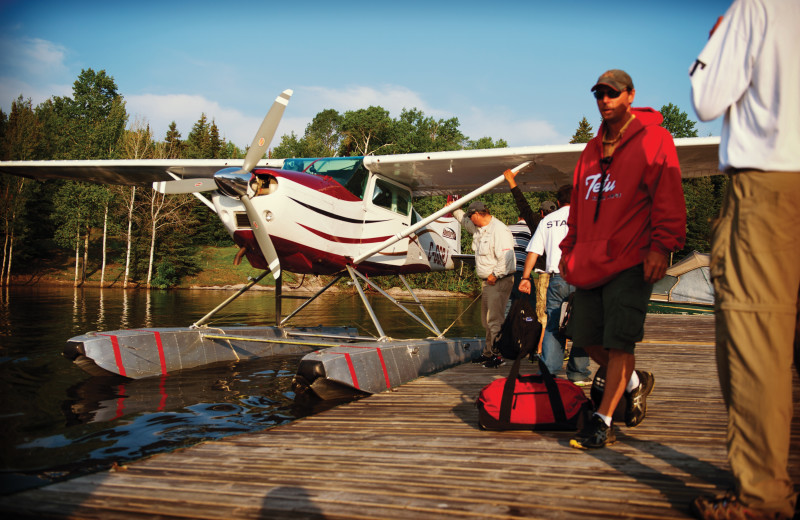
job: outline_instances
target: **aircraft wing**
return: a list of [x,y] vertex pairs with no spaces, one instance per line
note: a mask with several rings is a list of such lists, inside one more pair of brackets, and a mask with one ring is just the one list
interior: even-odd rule
[[[67,179],[106,184],[129,185],[147,185],[154,182],[174,180],[173,174],[180,178],[211,178],[220,169],[228,167],[240,167],[243,159],[141,159],[139,160],[75,160],[53,161],[8,161],[0,162],[0,172],[37,179]],[[284,161],[263,159],[258,163],[258,167],[281,167]]]
[[[585,144],[536,146],[390,155],[368,156],[364,158],[365,167],[371,171],[396,180],[411,187],[415,196],[436,195],[455,193],[468,193],[500,175],[507,169],[513,168],[526,161],[532,161],[534,166],[525,168],[515,179],[523,192],[534,191],[554,191],[561,185],[571,183],[575,166]],[[719,137],[675,139],[683,178],[718,175],[718,155]],[[508,187],[502,183],[493,191],[506,192]]]
[[[585,144],[567,144],[474,150],[370,156],[364,158],[365,168],[411,187],[415,196],[443,194],[464,194],[482,186],[508,169],[513,168],[526,161],[533,161],[533,167],[526,167],[517,178],[517,182],[523,191],[554,191],[561,185],[571,183],[573,172]],[[142,185],[179,178],[210,178],[221,168],[241,165],[241,159],[143,159],[137,160],[33,161],[0,161],[0,172],[39,179],[59,178],[107,184]],[[718,174],[718,153],[719,137],[675,139],[683,177],[694,177]],[[283,159],[262,159],[256,166],[278,168],[283,166]],[[498,192],[506,192],[505,183],[493,189]]]

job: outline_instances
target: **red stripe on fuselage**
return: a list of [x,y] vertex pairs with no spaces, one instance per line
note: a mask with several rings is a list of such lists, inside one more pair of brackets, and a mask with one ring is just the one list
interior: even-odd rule
[[339,237],[331,235],[302,224],[298,223],[303,228],[323,238],[332,242],[351,244],[372,243],[376,243],[385,241],[392,237],[392,235],[382,237],[362,238],[353,238]]
[[100,334],[98,335],[109,337],[111,340],[112,346],[117,367],[119,375],[126,376],[126,372],[123,363],[119,344],[118,339],[116,335],[104,334]]

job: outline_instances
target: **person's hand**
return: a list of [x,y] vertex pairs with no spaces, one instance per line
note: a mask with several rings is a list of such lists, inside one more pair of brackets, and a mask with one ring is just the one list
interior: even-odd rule
[[518,288],[521,293],[530,294],[531,294],[531,282],[528,278],[527,280],[521,280],[519,284]]
[[564,259],[563,255],[559,262],[559,272],[563,274],[566,270],[567,266],[565,258]]
[[494,274],[490,274],[487,278],[487,280],[486,280],[488,284],[493,286],[497,282],[497,278]]
[[517,186],[516,181],[515,183],[515,178],[518,172],[513,172],[512,170],[508,169],[503,172],[503,174],[511,189]]
[[654,283],[665,277],[667,266],[667,255],[652,250],[647,253],[643,264],[644,270],[644,280],[648,283]]

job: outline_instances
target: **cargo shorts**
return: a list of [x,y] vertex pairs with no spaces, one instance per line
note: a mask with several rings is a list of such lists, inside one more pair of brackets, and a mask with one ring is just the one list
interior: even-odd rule
[[607,349],[617,349],[633,354],[637,342],[641,341],[644,335],[644,323],[653,285],[644,281],[643,265],[639,264],[620,273],[613,279],[604,285],[590,289],[576,289],[573,304],[573,313],[569,325],[574,347],[584,348],[592,346],[602,346]]

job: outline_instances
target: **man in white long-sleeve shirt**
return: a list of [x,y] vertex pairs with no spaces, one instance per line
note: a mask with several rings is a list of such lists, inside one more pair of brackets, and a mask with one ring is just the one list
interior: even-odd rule
[[488,368],[500,366],[503,362],[499,356],[493,354],[492,347],[503,324],[506,306],[513,286],[516,264],[515,260],[513,235],[505,224],[492,216],[483,202],[477,201],[471,203],[466,212],[458,208],[452,213],[468,233],[473,235],[472,248],[475,252],[476,275],[482,280],[481,314],[482,324],[486,331],[486,343],[482,356],[474,361],[483,363]]
[[698,116],[703,122],[724,116],[719,156],[721,170],[729,176],[729,186],[712,238],[711,274],[715,285],[717,362],[720,383],[729,416],[727,438],[728,457],[736,485],[734,491],[718,497],[698,497],[691,506],[698,518],[793,518],[797,497],[787,470],[793,409],[791,364],[797,317],[800,310],[800,216],[797,200],[800,190],[800,65],[796,54],[800,47],[800,3],[796,0],[736,0],[714,28],[707,44],[690,69],[693,103]]

